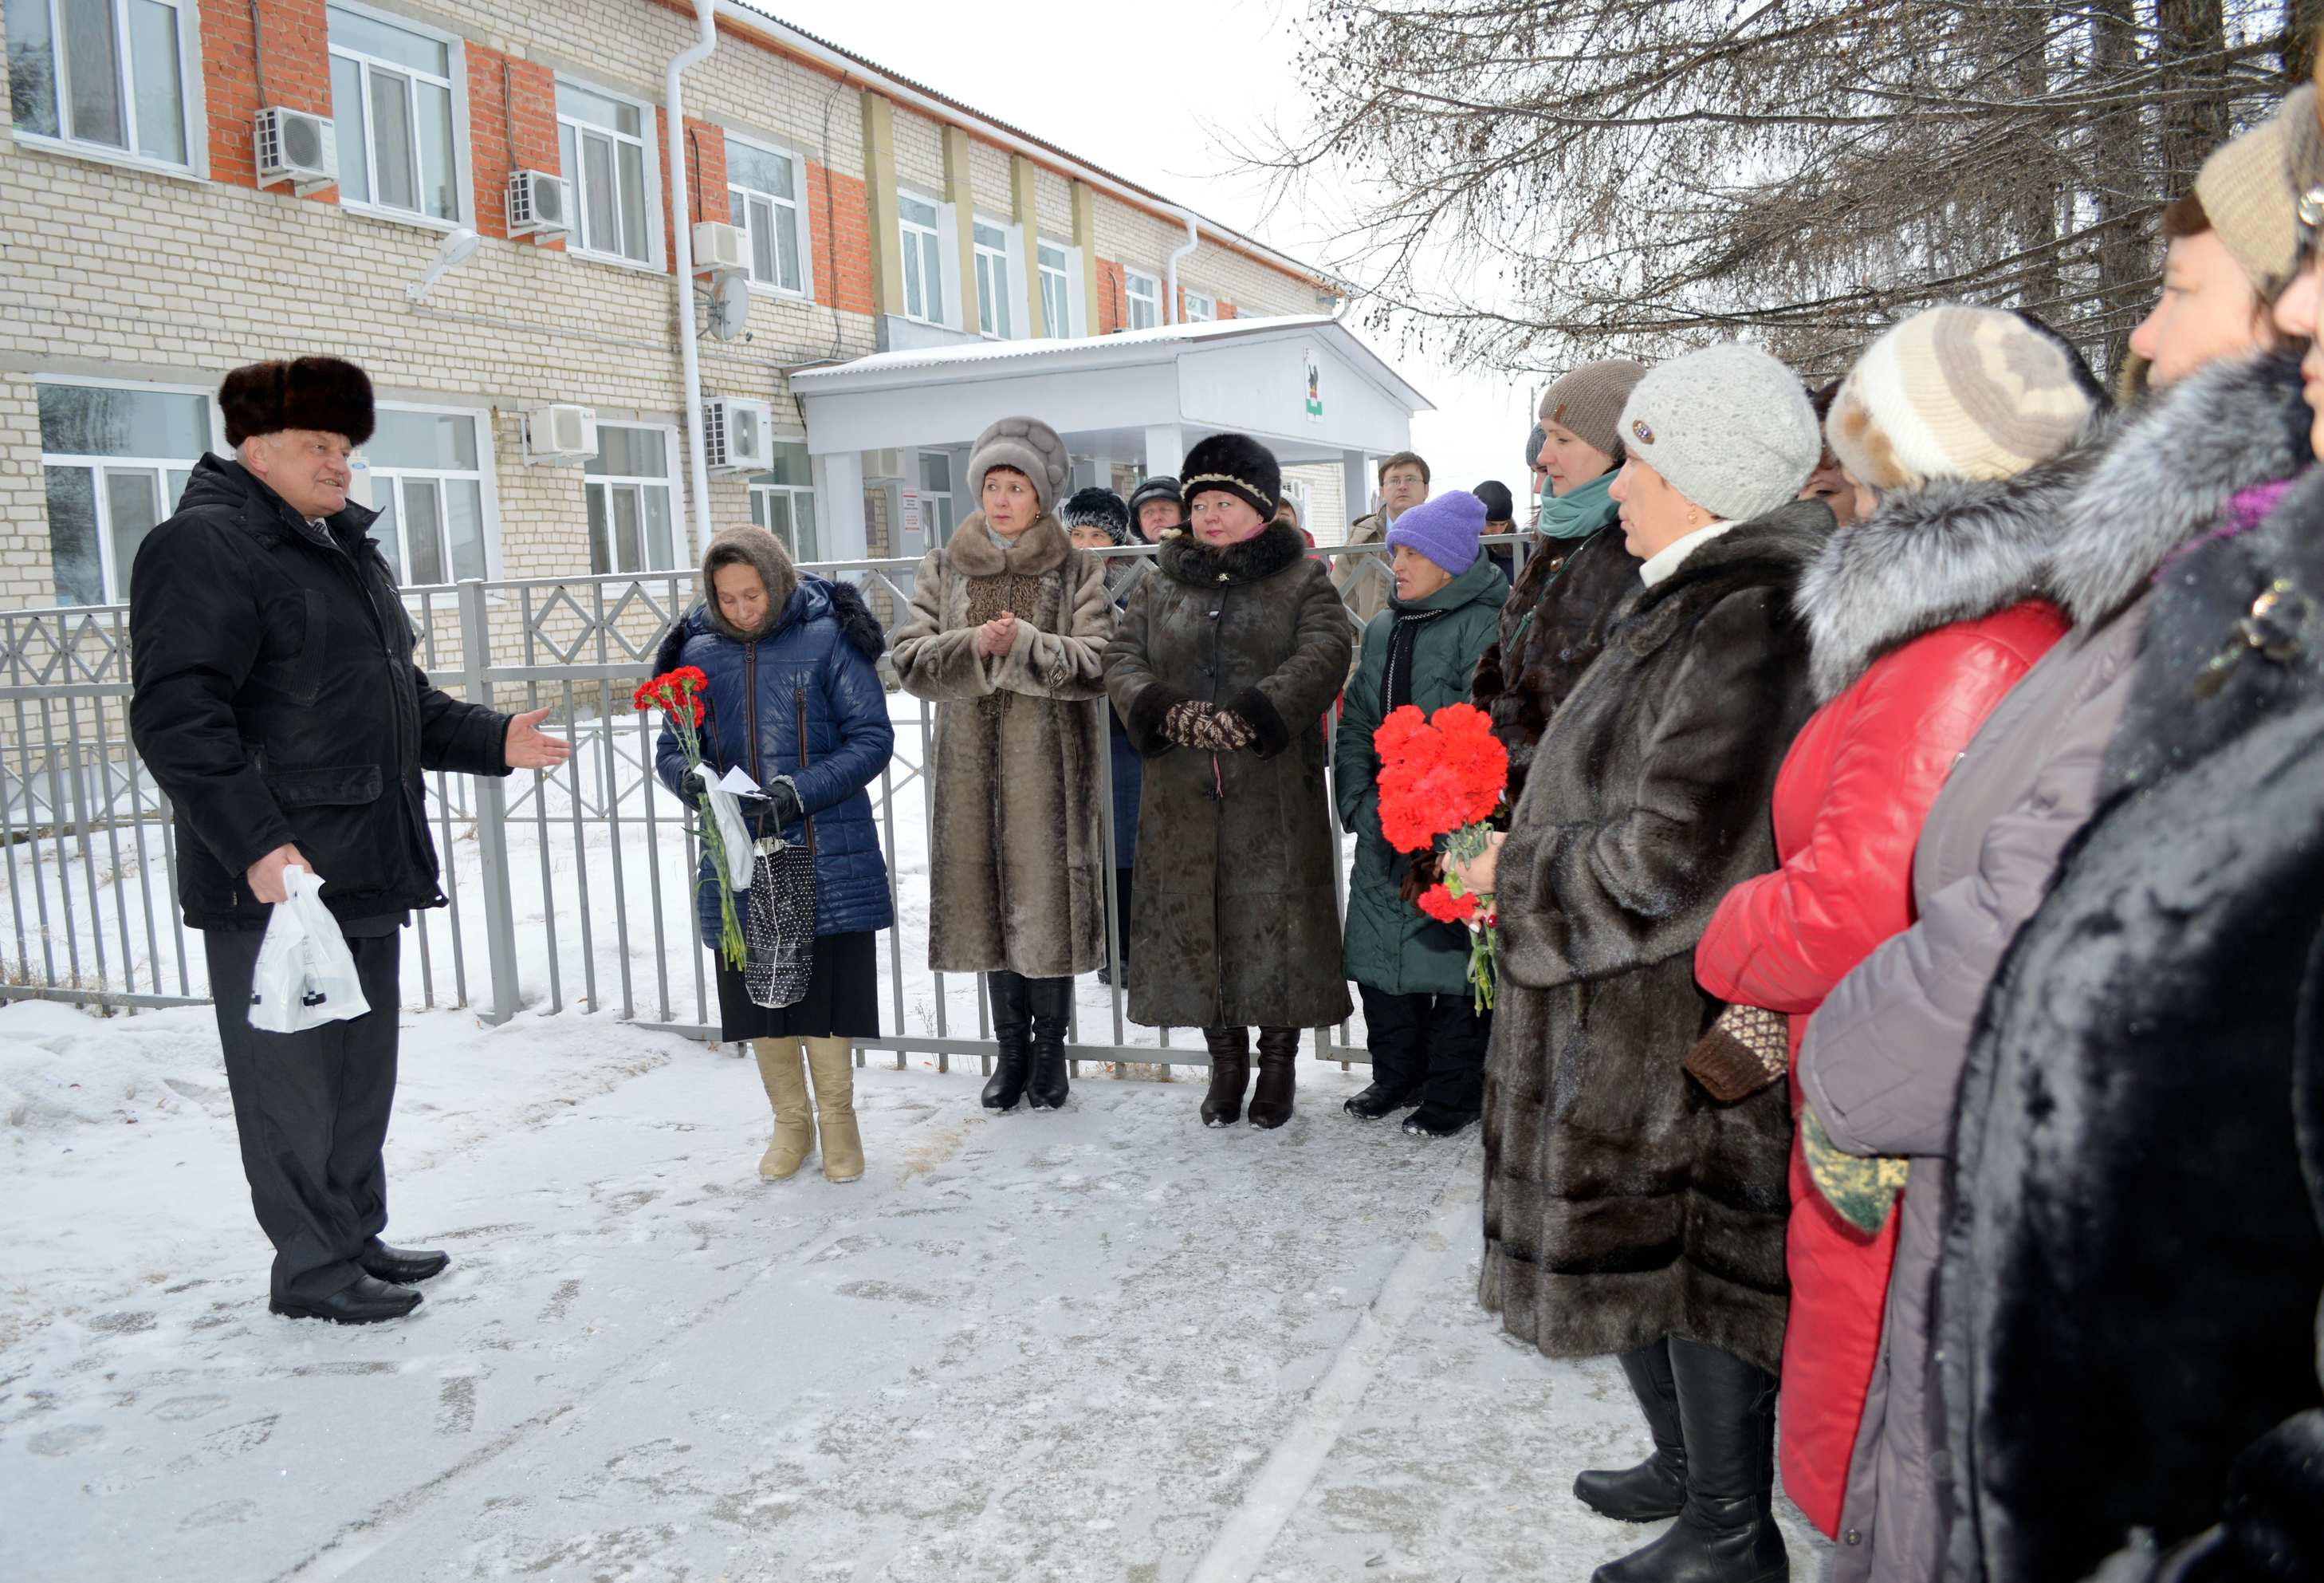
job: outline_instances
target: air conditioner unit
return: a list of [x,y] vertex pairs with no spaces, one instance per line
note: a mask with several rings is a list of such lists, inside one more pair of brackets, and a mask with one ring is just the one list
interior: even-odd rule
[[720,472],[765,471],[772,467],[771,405],[762,401],[722,397],[706,398],[703,411],[706,465],[709,470]]
[[569,185],[560,175],[534,170],[521,170],[511,172],[506,191],[507,228],[511,236],[533,236],[549,240],[569,235],[574,228]]
[[300,196],[338,181],[338,171],[334,124],[330,118],[280,106],[263,108],[255,117],[254,151],[258,183],[263,189],[288,181]]
[[595,410],[576,404],[552,404],[526,411],[523,416],[524,450],[527,464],[584,462],[597,456],[599,449]]
[[897,448],[887,448],[863,451],[864,477],[867,481],[903,480],[906,476],[904,449]]
[[692,226],[693,268],[696,273],[747,273],[750,264],[750,245],[747,234],[738,227],[715,221],[702,221]]

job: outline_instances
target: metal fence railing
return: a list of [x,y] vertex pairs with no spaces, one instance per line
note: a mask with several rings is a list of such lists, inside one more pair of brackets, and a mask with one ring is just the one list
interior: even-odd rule
[[[698,838],[689,810],[660,789],[652,770],[658,723],[628,707],[669,625],[698,599],[697,576],[676,571],[635,576],[478,581],[405,590],[429,679],[450,692],[504,710],[546,707],[576,751],[564,768],[495,779],[431,773],[427,789],[449,907],[416,915],[405,963],[407,1005],[469,1007],[487,1022],[574,1006],[715,1040],[715,992],[692,904]],[[125,606],[0,612],[0,847],[14,945],[0,957],[0,998],[49,997],[125,1011],[207,1002],[204,956],[175,906],[178,835],[168,802],[134,752],[125,725],[130,680]],[[936,975],[926,967],[934,705],[891,691],[896,755],[870,790],[896,897],[898,923],[879,938],[885,1032],[863,1047],[908,1056],[991,1058],[994,1048],[981,976]],[[1114,921],[1119,903],[1111,864],[1105,871],[1111,985],[1078,985],[1069,1051],[1077,1062],[1206,1063],[1197,1032],[1141,1029],[1128,1022]],[[890,625],[904,612],[916,560],[818,562],[807,569],[856,584]],[[1381,548],[1317,551],[1318,557],[1360,560],[1345,594],[1388,580]],[[1320,1032],[1318,1053],[1330,1060],[1365,1060],[1360,1023]],[[1104,852],[1112,851],[1111,759],[1101,754]],[[1489,540],[1524,556],[1521,538]],[[1151,558],[1144,547],[1102,553]]]

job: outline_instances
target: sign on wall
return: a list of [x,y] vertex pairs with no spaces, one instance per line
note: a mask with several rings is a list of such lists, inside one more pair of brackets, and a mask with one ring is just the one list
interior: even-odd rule
[[1311,348],[1304,353],[1304,373],[1305,391],[1305,408],[1306,418],[1311,422],[1320,422],[1324,412],[1320,390],[1320,366],[1314,352]]

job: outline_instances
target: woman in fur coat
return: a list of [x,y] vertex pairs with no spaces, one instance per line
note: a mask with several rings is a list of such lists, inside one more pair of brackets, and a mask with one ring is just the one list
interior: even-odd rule
[[[2009,311],[1948,305],[1917,313],[1875,341],[1837,391],[1828,431],[1844,468],[1891,479],[1870,516],[1836,531],[1803,579],[1799,606],[1811,628],[1818,709],[1786,757],[1773,804],[1781,867],[1728,893],[1695,954],[1698,982],[1718,999],[1785,1013],[1794,1052],[1826,993],[1872,949],[1912,923],[1912,863],[1928,807],[1987,714],[2066,630],[2063,616],[2028,591],[2038,587],[2066,492],[2087,473],[2088,456],[2072,453],[2098,412],[2096,383],[2070,351]],[[1913,1338],[1895,1353],[1910,1376],[1923,1356],[1923,1302],[1887,1300],[1901,1214],[1877,1164],[1837,1153],[1807,1126],[1792,1152],[1786,1266],[1792,1290],[1782,1364],[1780,1463],[1784,1490],[1822,1532],[1838,1538],[1854,1448],[1873,1441],[1888,1391],[1917,1398],[1917,1377],[1891,1385],[1875,1362],[1904,1335]],[[1878,1496],[1852,1504],[1835,1577],[1847,1582],[1926,1575],[1904,1541],[1933,1532],[1932,1512],[1889,1522],[1891,1506],[1928,1501],[1928,1486],[1893,1477],[1862,1479]],[[1675,1424],[1660,1425],[1655,1460],[1580,1493],[1601,1511],[1639,1521],[1676,1511],[1684,1471],[1672,1463]],[[1706,1073],[1719,1098],[1755,1090],[1780,1077],[1748,1057]],[[1913,1180],[1905,1190],[1934,1212],[1937,1180]],[[1896,1271],[1907,1291],[1926,1287],[1926,1262]],[[1625,1362],[1653,1374],[1668,1417],[1667,1365]]]
[[1801,384],[1766,353],[1730,342],[1665,363],[1637,382],[1619,420],[1629,458],[1613,490],[1642,584],[1623,603],[1599,658],[1567,699],[1537,755],[1505,841],[1468,873],[1472,888],[1498,892],[1501,984],[1486,1074],[1484,1253],[1480,1297],[1512,1333],[1556,1358],[1666,1349],[1686,1470],[1681,1520],[1647,1548],[1598,1569],[1598,1583],[1637,1583],[1671,1577],[1755,1583],[1788,1575],[1784,1547],[1771,1514],[1775,1379],[1784,1320],[1784,1236],[1791,1116],[1777,1088],[1722,1106],[1683,1076],[1680,1064],[1720,1009],[1694,983],[1693,949],[1725,891],[1775,866],[1769,804],[1782,755],[1810,712],[1807,635],[1792,605],[1796,583],[1833,525],[1827,507],[1794,499],[1822,445]]
[[1352,1010],[1342,967],[1334,875],[1339,860],[1325,783],[1324,718],[1351,667],[1351,624],[1323,563],[1308,559],[1299,532],[1275,519],[1281,474],[1273,455],[1247,436],[1222,433],[1197,442],[1184,462],[1192,531],[1165,538],[1154,573],[1140,581],[1104,662],[1109,692],[1147,766],[1139,839],[1128,1015],[1141,1025],[1203,1028],[1213,1068],[1201,1114],[1206,1125],[1229,1125],[1240,1117],[1250,1080],[1250,1029],[1259,1026],[1259,1080],[1248,1111],[1254,1126],[1277,1128],[1291,1118],[1300,1030],[1338,1023]]
[[[1134,888],[1134,849],[1142,792],[1142,761],[1130,739],[1118,710],[1107,704],[1111,778],[1111,859],[1114,869],[1114,958],[1126,966],[1129,957],[1129,928]],[[1076,549],[1096,551],[1131,545],[1130,514],[1123,499],[1111,489],[1093,486],[1076,491],[1060,510],[1059,516]],[[1152,562],[1142,558],[1113,557],[1102,561],[1106,587],[1119,620],[1131,589],[1150,570]],[[1099,982],[1111,986],[1111,966],[1100,965]]]
[[977,440],[967,472],[982,504],[917,570],[908,616],[893,635],[893,662],[905,690],[938,704],[933,756],[935,824],[931,831],[930,967],[936,972],[985,973],[999,1055],[982,1102],[1004,1112],[1026,1096],[1035,1109],[1061,1107],[1069,1089],[1064,1051],[1074,978],[1104,961],[1101,760],[1106,750],[1100,661],[1114,621],[1102,562],[1074,549],[1052,512],[1070,473],[1065,444],[1048,425],[1022,417],[998,420]]

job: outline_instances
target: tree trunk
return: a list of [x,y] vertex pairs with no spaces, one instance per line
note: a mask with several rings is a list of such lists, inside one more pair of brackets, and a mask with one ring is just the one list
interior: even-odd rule
[[2279,51],[2284,88],[2288,91],[2312,79],[2319,29],[2324,29],[2324,0],[2287,0],[2284,8],[2284,26]]
[[[2089,138],[2092,197],[2103,228],[2096,245],[2098,285],[2103,318],[2102,362],[2108,381],[2118,381],[2128,356],[2128,339],[2152,293],[2153,255],[2149,227],[2154,210],[2143,181],[2146,137],[2137,100],[2126,94],[2091,121]],[[2091,79],[2100,92],[2128,80],[2138,66],[2135,0],[2091,0]]]
[[2231,125],[2228,88],[2221,60],[2226,45],[2222,0],[2159,0],[2156,6],[2158,83],[2164,94],[2162,124],[2163,193],[2167,201],[2189,191],[2204,158],[2227,138]]

